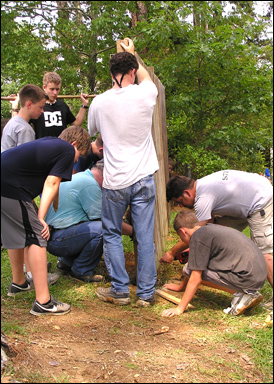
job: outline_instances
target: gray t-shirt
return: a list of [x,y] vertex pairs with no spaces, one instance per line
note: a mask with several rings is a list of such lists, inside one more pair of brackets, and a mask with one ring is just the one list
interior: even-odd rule
[[188,265],[191,270],[196,270],[203,271],[208,269],[217,272],[223,280],[230,283],[239,288],[244,289],[257,290],[262,288],[267,276],[266,262],[262,253],[259,249],[247,236],[232,228],[214,224],[208,224],[201,227],[195,231],[191,238],[189,250],[189,258]]
[[11,148],[16,147],[27,142],[35,140],[35,133],[33,129],[27,121],[17,115],[12,118],[4,127],[1,142],[1,153]]
[[203,221],[211,219],[212,215],[229,216],[240,218],[246,218],[254,212],[262,209],[270,201],[273,196],[273,189],[271,184],[267,178],[256,173],[250,173],[242,171],[232,170],[223,170],[204,177],[196,181],[196,195],[194,205],[195,213],[199,221]]

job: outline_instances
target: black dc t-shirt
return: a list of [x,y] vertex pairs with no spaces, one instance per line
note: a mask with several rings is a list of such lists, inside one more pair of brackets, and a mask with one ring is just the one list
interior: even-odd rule
[[50,136],[58,137],[64,129],[75,121],[75,117],[70,110],[70,109],[66,103],[62,101],[57,99],[54,104],[46,103],[44,107],[44,113],[41,114],[39,118],[35,120],[31,119],[28,123],[33,124],[36,136],[36,140],[43,137]]

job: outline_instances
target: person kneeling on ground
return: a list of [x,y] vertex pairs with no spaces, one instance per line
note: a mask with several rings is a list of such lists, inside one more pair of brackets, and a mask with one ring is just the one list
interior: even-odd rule
[[180,291],[185,290],[182,300],[176,308],[169,309],[162,311],[162,316],[169,317],[182,314],[194,296],[200,284],[228,292],[233,294],[231,306],[224,310],[225,313],[236,316],[242,314],[245,310],[256,306],[262,301],[263,297],[258,291],[262,288],[267,277],[267,269],[265,260],[263,254],[255,244],[246,236],[240,232],[232,228],[213,224],[208,224],[201,226],[195,214],[190,209],[185,209],[178,213],[174,221],[174,228],[182,241],[189,246],[189,260],[183,269],[184,276],[186,276],[180,285],[172,284],[165,284],[164,287],[174,291]]
[[[51,236],[46,249],[53,255],[58,256],[57,271],[82,281],[90,283],[95,282],[99,282],[103,280],[103,276],[95,274],[94,270],[100,262],[103,251],[103,242],[101,216],[103,172],[104,163],[102,160],[97,162],[95,166],[85,171],[74,174],[70,182],[61,183],[59,191],[59,208],[55,213],[52,204],[45,219],[51,229]],[[132,232],[132,227],[128,224],[127,226]]]

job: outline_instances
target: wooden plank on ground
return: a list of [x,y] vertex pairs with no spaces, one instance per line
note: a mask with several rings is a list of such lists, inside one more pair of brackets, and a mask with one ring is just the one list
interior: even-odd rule
[[[181,299],[178,298],[162,290],[158,290],[160,289],[156,290],[155,289],[155,293],[161,297],[175,304],[179,304],[181,300]],[[194,306],[189,303],[187,307],[190,308],[194,308]]]

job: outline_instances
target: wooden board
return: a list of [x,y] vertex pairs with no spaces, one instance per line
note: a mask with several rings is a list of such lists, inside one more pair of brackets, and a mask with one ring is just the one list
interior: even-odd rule
[[[175,304],[179,304],[180,302],[182,300],[162,290],[155,290],[155,293],[161,297]],[[187,308],[194,308],[194,306],[190,304],[188,304]]]

